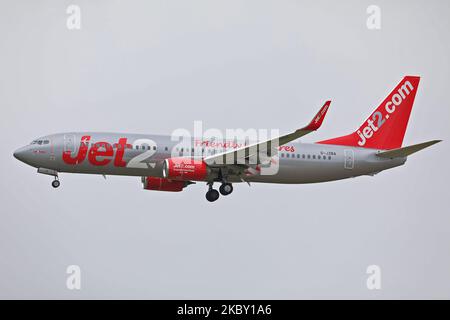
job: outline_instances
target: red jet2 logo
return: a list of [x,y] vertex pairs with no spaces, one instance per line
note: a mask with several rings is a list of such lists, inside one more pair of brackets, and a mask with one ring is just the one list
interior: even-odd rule
[[386,112],[384,116],[383,115],[381,106],[374,112],[371,117],[373,119],[368,119],[366,125],[363,129],[356,131],[360,138],[358,142],[358,146],[364,146],[369,139],[374,135],[396,110],[396,107],[400,107],[402,103],[410,94],[415,88],[413,86],[409,81],[406,81],[398,90],[385,104],[384,108]]
[[[91,136],[84,136],[81,138],[81,142],[78,154],[72,156],[72,152],[70,150],[64,151],[62,157],[63,161],[67,164],[74,165],[82,163],[88,154],[88,159],[91,164],[95,166],[104,166],[110,163],[114,154],[114,150],[112,145],[106,142],[98,142],[93,145],[92,143],[88,153],[88,147]],[[120,138],[114,146],[117,150],[115,154],[114,161],[114,166],[119,167],[125,167],[126,163],[123,159],[125,148],[132,148],[132,145],[127,143],[127,138]],[[103,159],[97,159],[101,157]]]

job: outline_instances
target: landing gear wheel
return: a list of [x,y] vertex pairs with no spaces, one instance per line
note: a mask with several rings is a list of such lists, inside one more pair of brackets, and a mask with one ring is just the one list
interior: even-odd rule
[[56,180],[52,181],[52,186],[53,188],[57,188],[61,185],[60,184],[59,180]]
[[231,194],[233,191],[233,187],[231,183],[224,183],[220,186],[219,190],[221,194],[225,196]]
[[219,197],[219,193],[218,191],[214,189],[209,189],[211,190],[208,190],[206,194],[206,198],[209,202],[213,202],[217,200]]

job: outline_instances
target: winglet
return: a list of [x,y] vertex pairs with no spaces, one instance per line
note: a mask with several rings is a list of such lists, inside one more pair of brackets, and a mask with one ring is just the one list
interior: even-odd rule
[[319,111],[315,116],[311,122],[305,127],[300,130],[303,130],[314,131],[320,128],[321,125],[325,117],[331,102],[330,100],[329,100],[325,102],[325,103]]

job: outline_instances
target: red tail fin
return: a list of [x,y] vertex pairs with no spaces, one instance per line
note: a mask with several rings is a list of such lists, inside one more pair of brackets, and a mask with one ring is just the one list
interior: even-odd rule
[[392,149],[401,147],[419,83],[421,77],[413,76],[406,76],[361,126],[356,132],[348,135],[318,142],[316,143],[327,144],[341,145],[379,149]]

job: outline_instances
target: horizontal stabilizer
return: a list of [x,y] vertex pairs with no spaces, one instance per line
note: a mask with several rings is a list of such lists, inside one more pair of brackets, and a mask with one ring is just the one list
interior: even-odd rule
[[412,154],[421,150],[437,143],[441,142],[443,140],[434,140],[430,141],[405,147],[394,149],[388,151],[380,152],[377,154],[375,154],[379,157],[384,158],[389,158],[406,157]]

